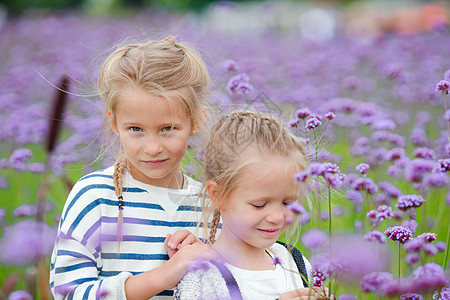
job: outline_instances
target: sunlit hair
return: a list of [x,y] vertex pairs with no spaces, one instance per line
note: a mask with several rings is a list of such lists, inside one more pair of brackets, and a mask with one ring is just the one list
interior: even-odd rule
[[[98,87],[100,96],[105,103],[104,117],[106,125],[108,121],[108,116],[111,112],[110,122],[115,122],[115,116],[121,97],[130,89],[141,89],[150,95],[167,99],[172,106],[177,100],[182,104],[186,117],[190,119],[191,125],[201,123],[203,116],[203,109],[209,89],[210,79],[207,67],[197,50],[186,43],[175,42],[174,37],[169,36],[161,40],[150,40],[145,42],[131,44],[118,48],[107,57],[102,66],[98,78]],[[116,164],[113,176],[116,195],[120,198],[122,194],[122,176],[127,167],[128,163],[120,149],[116,153]],[[113,133],[109,126],[105,126],[107,147],[113,148]],[[118,229],[118,237],[120,242],[121,231]]]
[[[220,118],[211,130],[204,156],[204,163],[205,181],[211,180],[217,183],[218,190],[213,203],[206,195],[205,190],[202,205],[202,217],[204,232],[204,238],[210,243],[214,242],[216,233],[220,218],[220,206],[232,190],[239,185],[239,176],[253,161],[248,159],[248,154],[242,155],[249,149],[256,150],[251,155],[266,154],[274,154],[284,156],[292,160],[292,164],[300,171],[308,168],[308,156],[303,143],[275,118],[258,112],[246,111],[238,111]],[[213,214],[209,236],[207,236],[207,224]]]

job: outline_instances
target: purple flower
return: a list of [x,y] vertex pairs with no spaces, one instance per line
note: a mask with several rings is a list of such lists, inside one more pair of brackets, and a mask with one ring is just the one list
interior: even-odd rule
[[372,130],[377,131],[391,130],[395,129],[396,125],[394,121],[387,119],[379,119],[372,122],[371,127]]
[[423,245],[423,241],[420,240],[415,238],[411,238],[405,243],[403,247],[406,252],[417,252],[421,250]]
[[188,271],[190,272],[194,272],[198,270],[205,270],[205,271],[209,269],[210,267],[209,263],[207,260],[203,259],[197,259],[189,266]]
[[372,179],[368,178],[358,178],[353,182],[352,187],[355,190],[362,191],[366,190],[369,194],[373,194],[377,192],[378,190],[378,186],[374,183]]
[[309,172],[311,175],[320,176],[325,174],[326,170],[325,166],[323,164],[319,163],[311,163],[309,167]]
[[33,262],[40,257],[44,257],[50,254],[53,247],[56,236],[56,230],[48,226],[47,224],[27,219],[4,228],[4,233],[0,241],[0,261],[6,264],[21,266],[26,265]]
[[404,294],[400,296],[400,300],[423,300],[423,299],[422,295],[414,293],[406,293],[408,294]]
[[[449,300],[450,298],[450,288],[445,287],[439,290],[435,291],[433,295],[433,300]],[[439,292],[440,292],[440,296],[439,297]]]
[[305,118],[310,116],[312,114],[310,110],[307,108],[304,108],[297,110],[296,114],[298,119],[305,119]]
[[444,120],[449,121],[450,121],[450,109],[448,109],[444,114]]
[[436,172],[446,172],[450,171],[450,158],[446,158],[448,159],[439,159],[434,167],[433,171]]
[[364,200],[363,196],[362,196],[361,192],[354,190],[348,190],[345,195],[345,197],[349,199],[355,204],[359,204],[363,202]]
[[298,119],[290,121],[288,126],[292,128],[295,127],[297,127],[298,123]]
[[310,174],[308,170],[303,170],[305,171],[301,171],[295,174],[295,181],[293,182],[297,183],[300,182],[304,182],[308,177]]
[[6,214],[4,209],[2,208],[0,208],[0,227],[3,223],[3,221]]
[[326,173],[324,176],[324,177],[326,181],[332,188],[337,189],[341,188],[342,185],[344,180],[342,174],[334,174]]
[[8,300],[33,300],[33,296],[31,294],[24,290],[18,290],[11,292],[8,297]]
[[447,80],[442,80],[436,84],[436,86],[435,90],[438,91],[439,91],[444,94],[449,94],[449,90],[450,84]]
[[423,233],[418,236],[417,235],[417,239],[422,241],[423,242],[431,243],[431,242],[436,240],[437,234],[435,233],[429,232],[425,232],[427,233]]
[[433,170],[435,163],[434,165],[433,161],[416,158],[418,159],[411,160],[411,162],[406,166],[405,171],[405,179],[409,182],[421,182],[425,174],[430,171]]
[[232,72],[236,72],[238,69],[238,67],[235,61],[231,59],[230,59],[223,62],[223,66],[226,71]]
[[303,234],[301,241],[302,239],[302,244],[307,248],[313,251],[317,250],[322,247],[327,240],[328,239],[328,235],[322,230],[318,229],[312,229]]
[[366,241],[372,242],[373,241],[377,241],[381,244],[383,244],[386,242],[386,238],[384,234],[382,232],[375,230],[371,231],[369,231],[364,237]]
[[431,173],[424,176],[423,183],[424,185],[433,188],[438,188],[442,187],[447,186],[449,181],[449,177],[446,173],[440,172],[438,173]]
[[14,164],[26,162],[32,155],[33,154],[31,150],[30,149],[22,148],[24,149],[19,149],[14,151],[10,157],[9,159],[10,163]]
[[253,88],[253,86],[249,83],[249,79],[250,80],[248,75],[244,73],[233,76],[228,82],[227,85],[227,89],[230,94],[241,94],[250,92]]
[[405,150],[402,148],[397,148],[399,147],[389,150],[386,154],[385,159],[390,161],[394,161],[398,159],[404,158],[406,156],[405,154]]
[[299,202],[295,201],[293,201],[286,205],[286,208],[295,213],[296,214],[301,214],[305,213],[305,208]]
[[428,243],[424,245],[423,248],[424,253],[428,255],[429,256],[433,256],[437,254],[439,252],[437,248],[434,244],[430,244]]
[[372,219],[372,224],[374,225],[378,225],[383,221],[387,219],[391,219],[392,213],[392,208],[388,206],[384,205],[380,205],[377,210],[373,210],[369,211],[366,215],[368,218]]
[[441,252],[442,252],[446,250],[446,243],[442,241],[438,241],[434,243],[434,244],[440,253]]
[[326,173],[337,174],[335,173],[340,173],[340,169],[338,165],[335,163],[326,162],[321,165],[324,167]]
[[424,265],[419,267],[414,271],[412,275],[413,285],[415,287],[415,291],[418,292],[434,291],[435,290],[442,287],[447,287],[449,283],[444,270],[443,267],[438,264],[434,263],[427,263]]
[[413,265],[417,263],[420,259],[420,254],[416,252],[410,252],[405,255],[405,261],[407,265]]
[[407,241],[412,237],[412,233],[410,229],[402,226],[394,226],[386,229],[384,233],[385,233],[388,238],[400,244],[404,244]]
[[418,227],[418,224],[416,220],[412,219],[413,220],[406,220],[401,223],[401,226],[408,228],[412,231],[413,235],[415,233]]
[[426,144],[427,142],[427,136],[425,131],[421,128],[414,128],[411,130],[410,139],[411,143],[415,146],[422,146]]
[[390,197],[395,198],[397,198],[402,195],[402,194],[401,190],[394,186],[394,185],[387,181],[380,181],[382,182],[378,182],[378,186],[383,192],[384,193]]
[[357,171],[365,176],[367,171],[368,171],[369,167],[369,165],[365,163],[360,163],[362,164],[358,164],[355,169],[357,170],[355,171]]
[[373,272],[368,274],[367,274],[362,278],[361,283],[361,288],[364,292],[368,293],[369,292],[379,292],[382,290],[383,286],[392,281],[393,277],[391,273],[385,272]]
[[416,208],[421,206],[425,201],[420,195],[403,195],[398,198],[396,206],[399,209],[405,211],[409,210],[411,208]]
[[333,112],[328,112],[323,116],[326,118],[330,120],[334,119],[336,116]]
[[322,124],[320,120],[318,118],[314,117],[306,120],[306,123],[305,128],[309,130],[314,129]]
[[321,270],[314,270],[313,275],[313,286],[316,287],[321,287],[323,286],[323,282],[327,279],[328,276],[320,271]]
[[37,212],[37,209],[35,205],[33,204],[23,204],[21,205],[15,209],[14,210],[12,213],[14,217],[32,216],[36,216]]
[[278,265],[282,266],[282,262],[280,258],[279,257],[275,255],[272,259],[271,262],[272,265]]
[[417,158],[421,158],[429,160],[434,160],[435,158],[435,154],[433,150],[425,147],[419,147],[414,150],[412,155]]

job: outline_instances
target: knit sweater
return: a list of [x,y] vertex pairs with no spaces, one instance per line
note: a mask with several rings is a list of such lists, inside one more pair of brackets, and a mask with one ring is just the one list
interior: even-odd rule
[[[123,196],[124,202],[122,240],[119,245],[117,240],[118,202],[112,179],[113,167],[84,176],[76,183],[69,195],[63,210],[58,230],[58,234],[51,258],[50,285],[55,299],[97,299],[126,299],[124,285],[126,279],[134,275],[156,268],[169,259],[164,245],[165,235],[186,228],[194,232],[201,215],[198,195],[202,187],[200,183],[188,177],[188,189],[171,189],[152,186],[135,180],[128,174],[123,181]],[[173,290],[165,290],[152,299],[172,299]]]
[[[303,283],[298,271],[297,266],[290,252],[282,245],[276,243],[267,249],[269,252],[279,257],[283,265],[276,267],[283,268],[284,276],[275,280],[279,281],[284,280],[286,284],[278,284],[278,286],[285,286],[276,290],[267,287],[256,290],[253,287],[255,286],[250,279],[241,277],[239,272],[236,272],[236,267],[228,267],[236,281],[243,299],[252,300],[256,299],[261,300],[272,300],[276,299],[282,294],[296,288],[302,288]],[[203,267],[195,270],[186,274],[175,290],[174,299],[179,300],[212,299],[210,300],[232,300],[230,293],[225,280],[219,270],[215,265],[208,263],[207,268]],[[312,275],[312,269],[311,265],[307,259],[303,257],[308,275],[309,279]],[[294,286],[295,288],[288,288]]]

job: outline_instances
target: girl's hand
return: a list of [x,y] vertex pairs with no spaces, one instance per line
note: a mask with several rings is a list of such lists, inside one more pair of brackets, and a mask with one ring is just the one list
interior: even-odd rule
[[330,292],[329,292],[328,288],[324,287],[320,288],[319,287],[316,287],[312,288],[302,288],[288,292],[285,293],[280,296],[279,300],[305,300],[328,299],[328,298],[321,296],[325,296],[329,297],[329,299],[334,300],[334,295],[328,296]]
[[187,245],[191,245],[195,243],[201,243],[201,241],[187,229],[182,229],[184,230],[179,230],[174,233],[173,235],[171,234],[167,234],[164,244],[169,257],[170,258],[182,248]]
[[165,289],[170,289],[175,287],[181,280],[188,271],[190,266],[196,263],[200,260],[211,260],[221,262],[221,258],[219,254],[209,245],[205,244],[201,242],[197,242],[192,244],[186,244],[178,249],[168,261],[159,268],[164,269],[162,273],[166,279],[166,285]]

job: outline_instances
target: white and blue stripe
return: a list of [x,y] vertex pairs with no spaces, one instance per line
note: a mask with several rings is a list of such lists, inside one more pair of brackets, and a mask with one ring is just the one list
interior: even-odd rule
[[[124,282],[129,277],[155,268],[163,264],[168,258],[163,242],[167,234],[186,228],[194,232],[201,215],[199,192],[202,185],[189,177],[187,189],[177,190],[151,186],[135,180],[129,176],[124,176],[123,189],[124,204],[122,241],[119,246],[116,240],[118,213],[118,201],[114,191],[112,176],[113,167],[104,170],[95,172],[85,176],[78,181],[70,193],[62,213],[58,236],[51,259],[50,285],[56,299],[125,299]],[[152,299],[172,299],[173,292],[168,289]],[[55,294],[58,290],[67,295]]]

